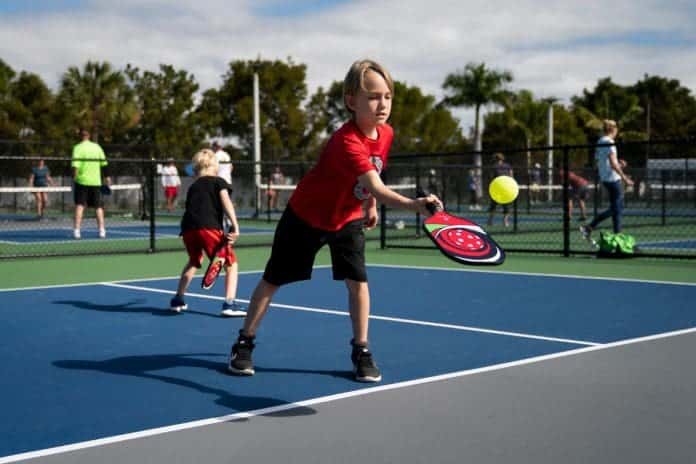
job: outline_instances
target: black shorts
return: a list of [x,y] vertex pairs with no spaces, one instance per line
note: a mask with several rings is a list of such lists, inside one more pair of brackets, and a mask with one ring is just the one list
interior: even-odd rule
[[103,201],[100,186],[87,186],[76,183],[74,185],[74,201],[76,205],[79,205],[97,208],[103,207]]
[[588,186],[586,185],[581,187],[576,189],[577,188],[570,187],[570,193],[571,199],[578,200],[586,200],[588,196],[589,192]]
[[352,221],[336,232],[330,232],[312,227],[297,216],[288,206],[284,212],[276,228],[271,256],[266,266],[263,278],[268,282],[278,286],[298,281],[307,280],[311,278],[315,256],[322,246],[328,243],[331,253],[333,276],[333,280],[343,280],[348,279],[360,282],[367,282],[367,275],[365,265],[365,237],[363,229],[363,220]]

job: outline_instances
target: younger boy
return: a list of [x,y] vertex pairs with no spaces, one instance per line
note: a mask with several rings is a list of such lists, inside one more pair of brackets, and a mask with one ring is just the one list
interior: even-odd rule
[[429,216],[427,205],[432,202],[441,207],[441,203],[434,195],[411,200],[386,187],[378,175],[386,163],[393,136],[393,130],[386,122],[390,115],[394,85],[391,76],[380,64],[367,60],[354,62],[347,74],[344,83],[344,103],[353,116],[331,138],[323,150],[316,166],[303,177],[290,199],[277,227],[270,257],[263,276],[253,293],[243,328],[232,348],[228,368],[230,372],[239,375],[254,375],[254,369],[251,356],[257,329],[271,302],[273,296],[280,286],[293,282],[310,279],[315,255],[324,244],[328,244],[331,250],[333,279],[344,281],[348,291],[349,309],[353,331],[351,360],[354,366],[355,379],[364,382],[376,382],[381,380],[381,374],[368,348],[369,293],[364,254],[365,243],[364,228],[375,228],[378,219],[376,199],[395,208],[408,209]]
[[[232,246],[239,236],[239,227],[234,209],[228,191],[231,187],[225,180],[217,176],[218,164],[213,150],[205,149],[197,152],[193,159],[193,166],[197,179],[189,188],[186,199],[185,212],[181,222],[181,233],[189,258],[182,272],[176,294],[170,303],[171,310],[177,312],[187,309],[187,305],[184,300],[184,295],[197,270],[201,267],[204,253],[210,258],[214,256],[215,250],[223,239],[227,239],[227,255],[224,267],[226,272],[225,283],[225,300],[220,313],[224,316],[245,316],[243,309],[235,300],[237,285],[237,274],[236,269],[238,265]],[[223,227],[223,217],[226,215],[233,227],[231,232],[224,234]]]

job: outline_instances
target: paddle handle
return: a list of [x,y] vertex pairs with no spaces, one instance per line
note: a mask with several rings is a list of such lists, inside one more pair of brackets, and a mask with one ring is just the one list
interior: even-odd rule
[[[426,205],[426,209],[432,214],[434,214],[439,211],[442,211],[442,209],[438,207],[435,203],[427,203]],[[417,197],[423,197],[427,196],[427,193],[421,188],[423,187],[418,186],[416,191]]]

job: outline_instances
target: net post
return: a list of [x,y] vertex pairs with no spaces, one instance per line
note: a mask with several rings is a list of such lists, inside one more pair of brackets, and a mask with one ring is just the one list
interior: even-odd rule
[[563,170],[562,199],[563,221],[563,257],[570,257],[570,218],[568,188],[569,190],[569,150],[567,146],[563,146],[562,166]]

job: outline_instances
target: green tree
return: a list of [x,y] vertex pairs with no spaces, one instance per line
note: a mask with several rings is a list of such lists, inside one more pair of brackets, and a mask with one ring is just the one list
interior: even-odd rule
[[631,130],[631,128],[638,128],[637,122],[643,113],[643,109],[640,105],[639,98],[626,87],[613,83],[610,77],[599,80],[593,91],[583,90],[583,95],[572,97],[573,111],[584,126],[587,137],[588,143],[595,143],[604,119],[611,119],[616,121],[622,133],[622,137],[628,140],[642,140],[646,134],[641,130]]
[[[423,94],[420,88],[395,81],[391,116],[389,122],[394,127],[395,137],[391,151],[395,153],[414,152],[443,152],[461,149],[465,141],[459,128],[459,122],[447,108],[435,105],[435,97]],[[312,123],[317,140],[321,140],[321,135],[328,136],[336,130],[351,117],[343,103],[343,84],[334,80],[327,93],[320,87],[310,100],[307,110],[308,120]]]
[[[443,101],[446,106],[457,107],[473,107],[475,111],[474,134],[474,146],[476,151],[481,151],[480,111],[482,107],[494,103],[501,103],[504,95],[504,86],[514,80],[511,72],[492,69],[486,67],[485,63],[468,63],[462,71],[447,75],[443,84],[443,88],[448,94]],[[478,153],[474,158],[474,165],[481,166],[481,157]]]
[[177,70],[170,65],[160,64],[159,72],[143,71],[129,65],[125,71],[132,84],[136,97],[139,115],[138,119],[139,123],[128,134],[129,139],[139,144],[156,145],[162,152],[158,156],[171,156],[177,158],[190,157],[191,151],[205,140],[205,124],[202,120],[206,113],[196,111],[195,100],[199,86],[192,75],[183,70]]
[[420,88],[396,81],[393,102],[392,114],[390,121],[394,128],[396,134],[392,150],[394,152],[422,152],[420,153],[454,151],[462,148],[464,144],[464,139],[459,128],[459,122],[448,109],[436,105],[436,100],[434,96],[423,94]]
[[306,65],[296,64],[289,58],[287,62],[263,60],[259,59],[251,61],[234,61],[230,63],[220,88],[213,92],[206,92],[201,107],[217,109],[221,112],[220,127],[221,136],[236,138],[243,152],[251,153],[253,149],[253,73],[259,74],[260,102],[261,147],[265,160],[300,159],[304,157],[304,150],[308,143],[306,136],[306,117],[301,105],[307,95],[306,80]]
[[107,62],[98,62],[88,61],[81,71],[78,67],[70,67],[64,74],[61,79],[58,97],[60,105],[68,116],[68,121],[75,127],[80,126],[88,128],[92,134],[93,140],[98,141],[102,136],[106,142],[118,142],[120,138],[125,138],[125,133],[139,122],[139,115],[133,90],[128,86],[122,72],[113,70],[111,65]]
[[22,108],[22,114],[18,122],[22,125],[21,134],[36,140],[55,140],[59,135],[59,131],[54,104],[55,98],[51,91],[38,75],[22,71],[16,80],[12,82],[11,93]]
[[655,76],[650,76],[646,74],[642,80],[627,89],[639,99],[639,105],[646,110],[644,117],[633,121],[632,130],[645,132],[647,138],[666,138],[683,137],[696,133],[696,100],[689,89],[682,86],[678,80]]
[[17,116],[22,110],[21,106],[12,93],[12,82],[17,73],[8,65],[4,61],[0,59],[0,138],[5,139],[17,139],[21,128]]

